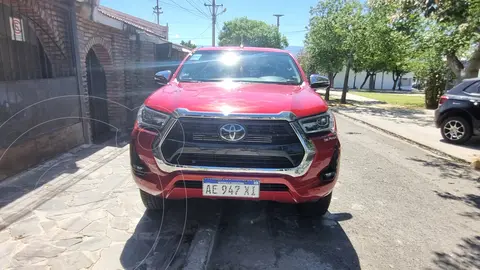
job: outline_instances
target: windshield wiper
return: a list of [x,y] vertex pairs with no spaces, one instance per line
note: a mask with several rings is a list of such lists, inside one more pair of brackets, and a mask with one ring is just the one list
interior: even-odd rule
[[287,80],[289,81],[281,82],[280,83],[280,84],[291,85],[297,85],[301,84],[297,81],[291,80]]
[[179,80],[179,82],[189,82],[196,83],[201,82],[203,81],[191,79],[181,79],[183,80]]

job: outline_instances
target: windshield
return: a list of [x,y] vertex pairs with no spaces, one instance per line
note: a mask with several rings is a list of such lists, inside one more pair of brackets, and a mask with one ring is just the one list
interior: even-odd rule
[[301,77],[297,67],[291,56],[287,53],[275,52],[230,51],[198,51],[189,57],[182,67],[178,76],[179,82],[187,82],[218,81],[229,80],[241,82],[271,83],[282,84],[292,84],[297,85],[302,83]]

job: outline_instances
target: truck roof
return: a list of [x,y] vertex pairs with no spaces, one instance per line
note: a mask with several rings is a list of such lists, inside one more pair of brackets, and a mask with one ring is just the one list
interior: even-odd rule
[[195,51],[230,51],[235,50],[250,51],[269,52],[276,52],[289,53],[289,51],[280,49],[273,48],[259,47],[249,47],[231,46],[227,46],[223,47],[205,47],[199,48]]

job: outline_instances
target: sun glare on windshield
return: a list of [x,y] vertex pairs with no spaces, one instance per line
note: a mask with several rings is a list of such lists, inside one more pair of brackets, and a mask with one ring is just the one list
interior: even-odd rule
[[240,57],[237,53],[231,52],[225,52],[220,58],[221,63],[227,66],[232,66],[236,65],[239,61]]

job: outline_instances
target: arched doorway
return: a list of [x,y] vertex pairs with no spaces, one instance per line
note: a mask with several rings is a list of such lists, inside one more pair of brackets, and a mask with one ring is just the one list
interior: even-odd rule
[[93,49],[90,49],[87,55],[86,61],[87,79],[89,100],[90,124],[93,143],[100,143],[110,138],[113,135],[110,131],[108,112],[107,87],[105,71]]

